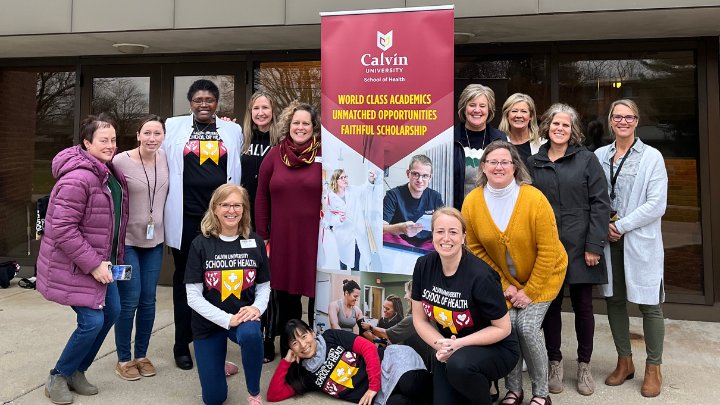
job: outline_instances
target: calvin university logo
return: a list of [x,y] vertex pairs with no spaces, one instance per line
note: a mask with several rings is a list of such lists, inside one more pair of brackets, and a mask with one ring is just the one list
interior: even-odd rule
[[385,34],[384,34],[377,30],[377,47],[383,52],[387,50],[392,47],[393,43],[392,36],[393,38],[393,30],[392,30]]

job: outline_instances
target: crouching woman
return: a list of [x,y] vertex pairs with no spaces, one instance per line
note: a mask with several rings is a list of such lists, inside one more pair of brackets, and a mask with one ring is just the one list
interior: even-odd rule
[[263,361],[263,346],[260,324],[261,315],[266,310],[270,293],[270,277],[268,260],[263,240],[256,234],[251,232],[248,192],[243,188],[233,184],[226,184],[217,188],[211,196],[209,207],[200,225],[202,233],[193,240],[189,250],[185,279],[188,304],[192,310],[191,324],[196,358],[204,403],[210,405],[221,404],[227,399],[228,387],[226,380],[225,365],[228,339],[240,346],[246,385],[249,394],[248,403],[252,405],[261,405],[260,378]]

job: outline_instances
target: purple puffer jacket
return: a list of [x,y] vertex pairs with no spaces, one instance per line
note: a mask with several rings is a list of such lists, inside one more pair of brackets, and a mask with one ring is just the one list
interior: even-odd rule
[[78,145],[61,151],[52,161],[52,172],[57,181],[52,191],[47,211],[44,233],[37,262],[37,290],[47,299],[61,304],[101,309],[104,305],[107,286],[94,279],[90,273],[103,262],[110,259],[114,224],[114,209],[110,192],[107,184],[110,169],[123,187],[121,214],[121,224],[118,243],[117,261],[121,264],[124,254],[124,243],[128,213],[128,200],[127,185],[124,175],[99,161],[90,155]]

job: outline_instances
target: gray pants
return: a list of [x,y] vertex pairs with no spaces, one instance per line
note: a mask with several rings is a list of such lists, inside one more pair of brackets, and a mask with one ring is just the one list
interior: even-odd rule
[[548,384],[548,358],[544,339],[541,327],[545,314],[550,306],[550,302],[542,302],[540,303],[532,303],[525,309],[512,308],[509,310],[512,327],[517,333],[520,342],[521,352],[518,362],[513,370],[509,373],[505,379],[506,388],[511,391],[522,392],[522,363],[524,358],[532,384],[532,392],[533,396],[545,397],[549,395]]

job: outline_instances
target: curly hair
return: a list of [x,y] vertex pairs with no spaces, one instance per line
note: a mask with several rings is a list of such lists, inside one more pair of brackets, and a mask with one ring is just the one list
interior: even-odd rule
[[289,136],[292,119],[296,111],[307,111],[310,115],[313,128],[313,137],[319,137],[320,133],[320,120],[316,109],[309,104],[295,100],[294,100],[281,112],[278,118],[278,142],[282,141]]

